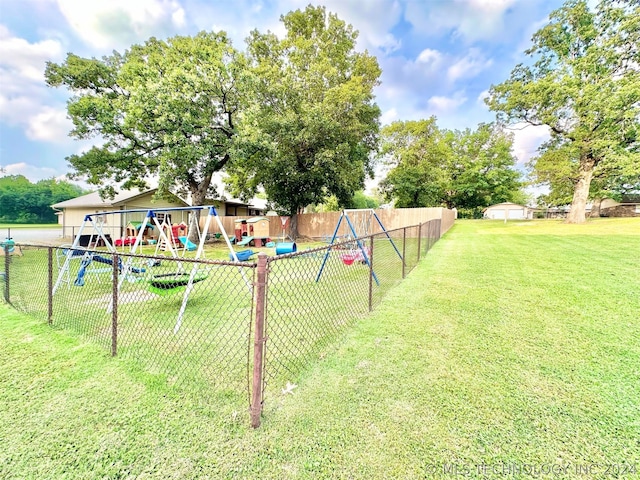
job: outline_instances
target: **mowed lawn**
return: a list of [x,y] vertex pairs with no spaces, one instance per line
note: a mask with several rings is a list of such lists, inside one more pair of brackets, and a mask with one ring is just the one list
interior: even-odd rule
[[512,222],[458,221],[399,286],[393,289],[373,314],[357,323],[325,357],[292,381],[297,387],[267,399],[261,428],[250,430],[247,411],[230,400],[171,389],[130,362],[109,358],[103,349],[82,341],[71,332],[54,330],[0,305],[0,478],[456,478],[535,478],[572,478],[634,478],[640,474],[640,219],[601,219],[578,227],[554,221]]

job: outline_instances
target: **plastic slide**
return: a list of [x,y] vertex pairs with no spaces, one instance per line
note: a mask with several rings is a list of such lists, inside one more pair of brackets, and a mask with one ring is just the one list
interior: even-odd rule
[[241,241],[236,244],[239,246],[244,246],[250,244],[251,240],[252,242],[254,238],[253,236],[247,236]]
[[185,236],[179,236],[178,238],[182,244],[186,246],[187,251],[193,251],[197,249],[197,245],[192,242]]

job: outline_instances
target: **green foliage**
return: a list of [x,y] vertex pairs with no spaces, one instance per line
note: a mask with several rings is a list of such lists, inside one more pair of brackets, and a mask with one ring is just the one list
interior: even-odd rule
[[312,209],[307,209],[310,213],[326,211],[340,211],[346,208],[359,209],[363,209],[370,208],[375,209],[379,207],[379,202],[376,198],[368,196],[362,190],[356,192],[350,200],[345,204],[341,204],[336,196],[332,195],[327,198],[324,203],[318,206],[314,204]]
[[522,202],[523,196],[518,172],[513,169],[516,160],[511,153],[512,138],[491,124],[480,124],[477,130],[450,131],[437,128],[435,117],[427,120],[396,122],[384,128],[382,153],[392,167],[380,187],[387,200],[394,200],[396,207],[446,206],[450,208],[457,208],[471,218],[476,218],[483,207],[506,201]]
[[291,215],[298,213],[307,205],[323,203],[328,196],[335,195],[342,206],[348,204],[355,192],[364,186],[365,175],[372,174],[371,152],[377,148],[379,108],[374,102],[373,89],[377,84],[381,72],[375,57],[355,51],[357,33],[334,14],[327,14],[324,7],[309,6],[304,11],[298,10],[281,17],[287,32],[282,41],[273,33],[262,34],[254,30],[248,39],[248,53],[252,67],[252,102],[243,116],[239,139],[234,143],[239,161],[230,166],[232,192],[249,197],[261,185],[279,213]]
[[555,200],[566,198],[569,189],[573,199],[569,221],[579,223],[585,221],[585,204],[590,192],[592,179],[600,179],[595,191],[616,189],[620,182],[615,176],[629,177],[630,183],[636,183],[640,172],[639,134],[640,92],[640,48],[640,4],[636,2],[601,1],[594,12],[590,11],[585,0],[568,0],[565,5],[551,14],[549,23],[533,35],[533,45],[526,53],[536,59],[533,65],[517,65],[507,81],[491,87],[487,103],[503,122],[523,122],[530,125],[547,125],[553,139],[542,147],[539,167],[534,168],[535,179],[551,185]]
[[244,66],[242,57],[235,51],[225,33],[210,33],[202,32],[193,37],[177,36],[164,41],[153,38],[141,45],[135,45],[123,54],[116,52],[102,60],[82,58],[70,53],[62,64],[48,62],[45,74],[48,85],[67,87],[75,96],[68,102],[68,112],[74,124],[71,135],[79,139],[102,137],[105,143],[81,155],[72,155],[67,159],[75,171],[74,177],[82,177],[106,194],[113,194],[120,183],[123,188],[144,187],[147,175],[159,174],[161,196],[171,189],[178,193],[191,192],[195,204],[201,204],[210,191],[212,173],[222,169],[230,160],[229,150],[235,131],[235,119],[241,107],[240,88]]
[[68,182],[54,179],[41,180],[33,184],[25,177],[21,175],[0,176],[0,222],[13,223],[57,223],[57,217],[50,205],[79,196],[84,193],[81,188]]
[[377,199],[373,197],[367,195],[362,191],[357,191],[353,196],[351,204],[349,208],[361,209],[365,209],[369,208],[371,209],[375,209],[379,207],[379,203]]
[[380,182],[380,190],[388,201],[395,200],[395,207],[404,208],[431,206],[439,206],[443,200],[447,179],[447,175],[442,167],[449,163],[451,152],[444,138],[446,134],[437,127],[435,116],[425,120],[401,122],[397,121],[383,128],[381,155],[387,158],[388,164],[392,167],[385,178]]
[[[579,160],[579,153],[572,143],[557,144],[557,140],[553,139],[540,147],[541,154],[531,160],[528,165],[531,171],[530,176],[534,184],[547,185],[550,189],[550,194],[542,196],[540,200],[546,205],[557,206],[571,203],[574,191],[574,187],[580,177]],[[633,164],[635,158],[631,155],[626,155],[614,161],[604,162],[594,169],[594,173],[589,190],[589,198],[593,199],[602,198],[612,198],[619,201],[624,194],[640,191],[640,172],[637,165]]]

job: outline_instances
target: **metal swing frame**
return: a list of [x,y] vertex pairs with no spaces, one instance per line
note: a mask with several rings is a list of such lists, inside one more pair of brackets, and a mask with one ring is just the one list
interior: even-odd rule
[[338,237],[338,233],[343,220],[347,223],[350,233],[353,237],[352,241],[356,242],[357,248],[360,252],[364,261],[372,270],[372,276],[378,286],[380,283],[374,270],[372,269],[371,260],[363,242],[359,236],[349,215],[362,212],[366,212],[370,214],[368,221],[369,226],[372,219],[375,219],[382,231],[389,240],[400,259],[403,260],[402,255],[384,226],[374,209],[346,209],[342,211],[326,252],[323,259],[322,263],[316,278],[317,283],[320,279],[331,251],[333,245]]

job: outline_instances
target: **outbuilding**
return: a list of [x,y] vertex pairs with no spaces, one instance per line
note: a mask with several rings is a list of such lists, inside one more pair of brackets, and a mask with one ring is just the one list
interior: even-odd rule
[[525,206],[509,202],[503,202],[503,203],[492,205],[486,208],[483,212],[483,218],[488,219],[504,220],[509,219],[520,219],[520,220],[533,218],[533,211]]

